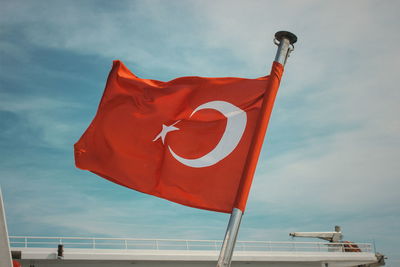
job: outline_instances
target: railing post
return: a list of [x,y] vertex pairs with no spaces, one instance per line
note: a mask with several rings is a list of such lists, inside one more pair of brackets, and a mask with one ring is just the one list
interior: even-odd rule
[[127,239],[123,240],[125,241],[125,248],[127,251],[128,248],[128,244]]
[[156,248],[156,250],[159,250],[159,247],[158,240],[155,240]]
[[95,238],[92,239],[93,243],[92,241],[93,247],[94,250],[96,246],[94,245],[96,245]]
[[25,244],[25,248],[27,248],[28,247],[27,238],[27,237],[24,238]]
[[186,242],[186,249],[189,250],[189,244],[187,239]]

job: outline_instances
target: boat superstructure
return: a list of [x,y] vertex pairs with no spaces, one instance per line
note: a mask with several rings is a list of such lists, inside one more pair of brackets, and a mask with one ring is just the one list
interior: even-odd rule
[[[215,266],[222,243],[220,240],[196,240],[162,239],[114,238],[59,237],[44,237],[10,236],[10,243],[13,256],[21,262],[22,266],[37,267],[64,266],[133,266],[188,266]],[[283,242],[261,241],[238,241],[234,253],[232,266],[250,266],[299,267],[306,266],[311,267],[316,266],[320,267],[369,266],[384,266],[383,256],[376,254],[372,243],[354,243],[358,248],[357,253],[349,248],[348,243],[310,242]]]

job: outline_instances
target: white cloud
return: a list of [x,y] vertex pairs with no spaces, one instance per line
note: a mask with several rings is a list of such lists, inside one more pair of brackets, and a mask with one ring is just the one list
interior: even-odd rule
[[[40,133],[40,136],[35,136],[31,132],[31,142],[33,141],[37,145],[41,145],[49,147],[60,148],[66,149],[66,145],[70,150],[71,142],[68,137],[76,135],[76,130],[83,128],[81,121],[69,121],[61,120],[59,114],[62,113],[67,113],[72,110],[81,108],[80,104],[68,102],[41,96],[15,96],[10,93],[0,93],[0,111],[6,111],[11,112],[19,116],[26,125],[24,126]],[[26,134],[21,132],[15,134]]]
[[271,206],[275,205],[288,207],[299,205],[304,207],[325,209],[334,212],[353,212],[359,210],[365,211],[371,208],[390,206],[397,202],[399,197],[397,190],[399,186],[397,160],[399,155],[398,147],[384,141],[379,142],[379,138],[368,132],[365,128],[338,134],[325,138],[316,138],[309,140],[305,146],[295,151],[291,151],[286,154],[261,162],[265,167],[261,167],[253,190],[255,200],[266,202]]

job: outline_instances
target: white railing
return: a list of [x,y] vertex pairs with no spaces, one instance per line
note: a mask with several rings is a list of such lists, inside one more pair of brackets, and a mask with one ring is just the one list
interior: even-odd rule
[[[171,250],[214,250],[219,251],[223,241],[215,240],[192,240],[170,239],[150,239],[128,238],[101,238],[69,237],[49,237],[27,236],[9,236],[11,248],[55,248],[60,244],[64,245],[64,248],[104,249],[120,249]],[[289,251],[294,252],[373,252],[374,250],[372,243],[336,243],[314,242],[283,242],[261,241],[237,241],[235,251],[280,251],[285,252]]]

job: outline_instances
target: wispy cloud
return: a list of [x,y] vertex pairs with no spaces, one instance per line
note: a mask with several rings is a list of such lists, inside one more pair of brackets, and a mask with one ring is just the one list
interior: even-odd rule
[[[64,148],[68,144],[68,150],[71,143],[69,138],[77,129],[82,127],[79,122],[75,122],[60,120],[60,117],[62,117],[70,110],[82,108],[79,104],[62,101],[41,96],[17,96],[7,93],[0,93],[0,111],[7,111],[21,118],[25,128],[28,128],[32,130],[31,134],[36,133],[36,136],[32,136],[32,140],[27,140],[33,144],[58,148]],[[24,134],[24,132],[18,132],[17,128],[14,134],[14,138],[18,138],[18,135]]]

